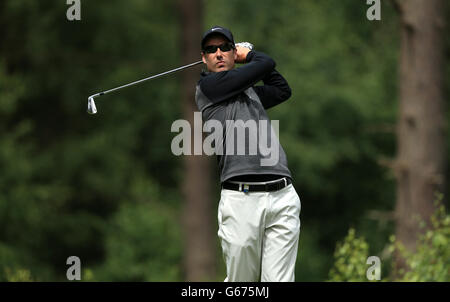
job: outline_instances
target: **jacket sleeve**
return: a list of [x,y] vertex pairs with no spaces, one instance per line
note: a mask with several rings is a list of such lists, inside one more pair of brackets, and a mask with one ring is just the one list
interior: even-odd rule
[[274,69],[268,74],[263,78],[264,86],[255,86],[254,89],[258,95],[264,108],[268,109],[277,105],[287,100],[291,95],[291,89],[286,81],[283,76]]
[[200,88],[203,93],[211,102],[216,103],[226,100],[242,92],[255,84],[267,76],[275,67],[275,62],[268,56],[262,52],[250,51],[246,57],[247,64],[237,68],[227,71],[211,73],[201,79],[199,83]]

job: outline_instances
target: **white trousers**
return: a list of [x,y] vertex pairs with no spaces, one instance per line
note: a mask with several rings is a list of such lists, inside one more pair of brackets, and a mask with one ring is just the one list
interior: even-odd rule
[[280,190],[273,192],[254,192],[246,193],[232,190],[222,189],[218,212],[218,219],[219,227],[218,234],[220,239],[228,276],[224,281],[237,282],[295,282],[295,265],[297,254],[300,229],[300,217],[301,204],[300,199],[292,184]]

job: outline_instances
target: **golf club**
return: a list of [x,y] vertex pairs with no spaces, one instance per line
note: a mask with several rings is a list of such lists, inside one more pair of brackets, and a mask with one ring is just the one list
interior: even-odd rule
[[159,74],[155,75],[127,84],[114,88],[98,93],[92,95],[88,97],[88,105],[87,112],[90,114],[96,114],[97,112],[96,106],[94,100],[94,98],[117,90],[131,86],[142,82],[160,77],[168,74],[188,68],[199,64],[203,63],[202,61],[198,61],[190,64],[173,69]]

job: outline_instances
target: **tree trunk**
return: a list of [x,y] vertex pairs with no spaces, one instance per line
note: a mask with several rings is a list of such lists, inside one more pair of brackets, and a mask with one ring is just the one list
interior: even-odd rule
[[[398,0],[396,4],[401,16],[401,29],[400,82],[399,88],[400,98],[397,135],[397,156],[395,168],[397,183],[397,197],[395,213],[396,225],[396,238],[410,251],[415,251],[417,236],[424,230],[420,230],[418,218],[428,223],[430,217],[434,210],[435,192],[443,192],[445,183],[446,152],[445,143],[445,113],[443,91],[443,69],[444,63],[443,42],[444,20],[444,0]],[[397,257],[397,266],[405,268],[403,260]]]
[[[203,155],[184,155],[184,174],[182,186],[182,191],[184,202],[182,214],[183,218],[184,246],[184,261],[185,277],[187,281],[210,281],[215,278],[216,270],[215,266],[216,250],[215,226],[213,222],[213,214],[211,198],[211,159]],[[200,60],[200,43],[202,32],[202,4],[200,0],[179,0],[178,4],[181,20],[181,46],[183,65]],[[192,129],[192,139],[194,126],[194,111],[198,110],[195,104],[195,87],[200,75],[200,67],[193,67],[182,72],[182,89],[181,93],[184,119],[189,121]],[[193,152],[193,141],[191,141],[192,151]]]

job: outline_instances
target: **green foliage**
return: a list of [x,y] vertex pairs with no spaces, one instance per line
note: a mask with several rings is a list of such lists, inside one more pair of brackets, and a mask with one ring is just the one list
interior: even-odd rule
[[366,261],[368,257],[368,245],[363,237],[356,237],[355,231],[352,227],[343,241],[337,245],[336,250],[334,254],[335,262],[330,272],[330,281],[348,281],[352,282],[363,281],[367,281],[366,274],[367,267],[366,265]]
[[[446,214],[446,210],[442,202],[442,196],[440,194],[436,203],[437,209],[430,219],[431,225],[429,228],[424,230],[424,234],[420,234],[417,244],[417,248],[415,252],[408,251],[401,243],[396,241],[394,236],[391,237],[391,245],[390,250],[392,254],[398,254],[406,260],[407,269],[399,268],[394,267],[393,271],[396,276],[396,281],[429,282],[450,282],[450,215]],[[426,223],[421,225],[425,228]]]
[[[409,251],[392,235],[390,239],[391,242],[381,260],[381,265],[391,262],[394,263],[387,278],[382,276],[382,281],[419,282],[450,282],[450,251],[448,247],[450,243],[450,215],[446,214],[444,206],[439,199],[436,203],[437,209],[430,219],[431,224],[417,240],[417,246],[414,252]],[[338,243],[334,255],[335,262],[329,273],[329,281],[368,281],[366,277],[366,272],[368,268],[366,261],[369,255],[369,247],[364,237],[357,237],[355,234],[355,229],[351,228],[343,241]],[[399,268],[395,265],[394,259],[395,255],[401,256],[406,262],[407,269]]]
[[[177,161],[170,152],[170,125],[179,115],[175,77],[112,95],[97,102],[100,114],[93,116],[86,115],[86,99],[88,95],[178,65],[177,18],[172,14],[174,1],[146,2],[135,0],[126,2],[114,0],[105,5],[94,2],[82,6],[82,21],[68,22],[65,17],[68,6],[64,3],[30,3],[21,0],[1,1],[0,9],[0,135],[0,280],[16,280],[25,267],[35,279],[43,281],[66,280],[66,258],[71,255],[79,256],[85,268],[98,267],[111,256],[107,244],[113,219],[124,206],[148,200],[157,200],[160,192],[167,196],[166,204],[175,210],[180,200],[172,186],[177,180]],[[174,278],[175,274],[161,274],[153,269],[156,278]],[[180,245],[170,245],[174,250],[168,253],[180,254]],[[179,227],[178,221],[172,221],[174,228]],[[102,275],[102,280],[109,280],[110,276]],[[155,228],[165,225],[155,223]]]
[[181,240],[176,216],[173,210],[165,204],[151,202],[149,203],[123,206],[114,217],[106,233],[105,244],[107,250],[104,264],[100,267],[92,269],[92,278],[97,281],[181,281]]
[[6,275],[6,281],[9,282],[30,282],[35,281],[31,276],[30,271],[25,269],[20,269],[16,271],[11,271],[10,269],[6,269],[5,271]]
[[[323,276],[328,273],[328,269],[332,264],[332,252],[329,252],[325,249],[321,248],[319,242],[320,234],[317,228],[308,225],[308,219],[304,218],[302,222],[302,227],[299,239],[299,243],[295,276],[297,282],[319,282],[323,281]],[[307,227],[303,227],[303,225],[307,225]]]

